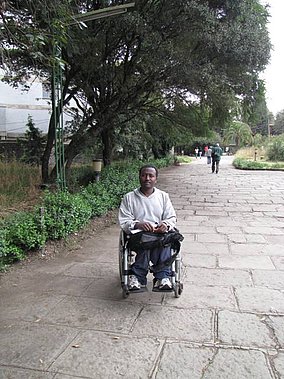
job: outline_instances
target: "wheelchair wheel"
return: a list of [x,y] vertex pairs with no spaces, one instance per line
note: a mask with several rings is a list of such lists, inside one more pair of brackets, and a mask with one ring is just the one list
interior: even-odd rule
[[127,285],[123,284],[122,286],[123,298],[127,298],[129,296],[129,292],[130,292]]
[[119,244],[119,272],[121,284],[123,284],[123,265],[124,253],[124,249],[121,243],[122,242],[120,239]]
[[183,290],[183,284],[181,281],[181,275],[182,265],[181,256],[179,253],[174,263],[175,275],[174,294],[176,298],[180,297]]
[[174,292],[176,298],[179,298],[183,290],[183,284],[179,282],[178,281],[175,285]]
[[133,256],[127,247],[126,243],[126,239],[125,235],[123,231],[121,231],[119,239],[119,272],[121,284],[123,298],[127,298],[128,297],[130,292],[128,284],[129,280],[129,267],[130,267]]

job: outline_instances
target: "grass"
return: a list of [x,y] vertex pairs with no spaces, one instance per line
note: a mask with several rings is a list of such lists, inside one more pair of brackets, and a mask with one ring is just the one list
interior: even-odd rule
[[237,151],[233,164],[236,168],[240,169],[255,170],[269,170],[274,171],[272,170],[283,171],[284,169],[284,161],[274,162],[267,160],[266,151],[264,148],[257,148],[251,147],[249,148],[244,148]]
[[[246,147],[248,148],[243,148],[238,150],[235,155],[235,158],[240,158],[244,159],[253,160],[256,158],[257,161],[261,160],[265,160],[267,159],[266,154],[266,149],[263,147],[258,148],[250,147]],[[255,154],[256,152],[256,156]]]
[[19,204],[25,204],[34,202],[34,200],[38,198],[40,193],[39,186],[41,180],[40,175],[39,168],[31,166],[15,161],[7,163],[0,161],[0,211],[0,215],[8,211],[11,206],[15,207]]
[[175,162],[180,163],[190,163],[192,162],[192,158],[186,155],[179,155],[175,156]]

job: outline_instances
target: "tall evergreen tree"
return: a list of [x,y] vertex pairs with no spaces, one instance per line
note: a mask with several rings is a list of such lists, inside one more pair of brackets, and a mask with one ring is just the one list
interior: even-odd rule
[[[75,100],[82,117],[81,124],[74,133],[65,154],[67,167],[71,165],[73,159],[86,145],[91,144],[97,136],[104,135],[106,143],[105,156],[105,163],[110,163],[112,147],[111,140],[114,129],[126,127],[128,121],[142,114],[150,114],[157,110],[157,101],[162,97],[168,100],[178,97],[186,102],[200,104],[203,112],[202,122],[214,124],[220,129],[220,122],[225,123],[230,109],[231,99],[237,96],[244,99],[254,97],[255,93],[253,89],[258,73],[264,69],[269,59],[270,43],[266,27],[268,14],[265,8],[261,6],[258,0],[215,1],[178,0],[168,1],[136,0],[135,10],[127,15],[88,22],[86,29],[82,24],[67,26],[72,19],[71,14],[90,11],[106,6],[123,4],[123,1],[63,1],[45,0],[39,4],[34,2],[10,0],[8,11],[3,13],[2,21],[5,46],[10,45],[10,57],[18,73],[23,73],[26,66],[42,75],[51,76],[51,65],[54,59],[51,48],[52,36],[62,47],[62,58],[59,63],[63,66],[64,78],[63,101],[66,105],[71,99]],[[48,164],[55,134],[53,121],[51,122],[43,164],[43,175],[46,180]],[[223,108],[217,99],[225,99]]]

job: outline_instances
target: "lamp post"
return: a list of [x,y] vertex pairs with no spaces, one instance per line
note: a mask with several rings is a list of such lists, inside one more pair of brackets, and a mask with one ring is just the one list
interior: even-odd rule
[[[62,190],[66,190],[65,160],[64,153],[64,143],[63,132],[64,128],[63,115],[63,88],[62,81],[63,83],[62,60],[61,61],[62,55],[60,43],[59,44],[54,37],[53,42],[53,56],[52,79],[52,111],[54,123],[55,137],[55,154],[56,176],[56,180],[58,187]],[[125,4],[101,9],[80,14],[73,15],[71,20],[66,25],[74,25],[94,20],[126,13],[129,9],[134,7],[136,3],[132,2],[132,3]]]

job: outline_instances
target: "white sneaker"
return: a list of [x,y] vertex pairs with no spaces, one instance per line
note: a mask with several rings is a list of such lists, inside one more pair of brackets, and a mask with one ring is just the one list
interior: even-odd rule
[[139,290],[141,289],[141,285],[140,283],[135,275],[130,275],[129,278],[129,290]]
[[157,280],[155,284],[155,288],[158,288],[160,290],[171,290],[172,288],[172,284],[169,278],[164,278],[160,280]]

